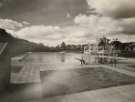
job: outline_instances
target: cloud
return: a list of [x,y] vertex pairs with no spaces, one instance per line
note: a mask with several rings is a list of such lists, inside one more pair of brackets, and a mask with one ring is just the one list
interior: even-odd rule
[[62,24],[62,23],[66,24],[71,22],[72,18],[79,14],[80,13],[85,13],[87,8],[87,4],[86,0],[4,0],[2,9],[0,9],[0,15],[3,17],[10,17],[11,19],[15,19],[21,21],[21,20],[25,20],[29,22],[34,25],[41,25],[39,24],[51,25]]
[[30,24],[29,23],[25,21],[21,22],[18,22],[14,20],[10,19],[0,19],[0,28],[3,28],[9,30],[16,30],[25,26],[26,25]]
[[69,13],[67,13],[66,16],[67,18],[71,18],[71,14]]
[[[11,19],[4,19],[0,19],[0,27],[5,29],[9,32],[15,36],[31,41],[39,43],[42,43],[46,45],[55,45],[60,44],[63,40],[67,43],[71,43],[78,44],[82,43],[93,42],[96,37],[101,37],[105,35],[109,37],[118,37],[124,40],[131,39],[132,41],[135,37],[135,0],[56,0],[50,1],[52,0],[21,0],[23,1],[17,0],[1,0],[5,2],[0,2],[0,7],[4,7],[0,10],[2,18],[3,17],[11,17]],[[17,22],[23,20],[27,20],[26,19],[34,24],[32,25],[25,21],[19,22]],[[89,11],[87,11],[87,6],[89,6]],[[73,23],[71,20],[75,17]],[[11,20],[13,18],[15,19],[19,21]],[[63,27],[57,25],[59,25],[64,25]],[[21,3],[23,5],[18,5]],[[56,25],[58,26],[54,26],[52,25]],[[115,19],[118,18],[120,19]],[[75,23],[74,25],[72,24]]]
[[122,19],[120,25],[120,27],[121,25],[123,29],[121,33],[129,35],[135,35],[135,17],[132,18]]
[[41,40],[43,36],[46,36],[44,37],[52,35],[54,32],[58,32],[60,28],[57,26],[52,26],[38,25],[33,26],[35,25],[28,27],[26,27],[18,31],[18,34],[20,34],[20,37],[25,37],[26,36],[32,38],[36,37],[37,38],[41,38]]
[[16,32],[15,33],[17,37],[25,39],[31,41],[39,43],[44,43],[42,44],[54,46],[61,43],[63,41],[64,41],[69,44],[76,44],[85,43],[86,37],[85,38],[85,33],[87,33],[87,29],[77,26],[65,26],[67,27],[54,26],[38,25],[32,25],[34,26],[25,27]]
[[117,18],[122,18],[135,17],[135,0],[87,0],[88,4],[90,8],[94,8],[96,11],[98,13],[105,16],[109,16]]
[[[75,25],[71,25],[62,27],[61,26],[43,25],[31,25],[25,21],[20,23],[12,20],[7,20],[5,19],[0,21],[5,23],[1,23],[4,27],[8,27],[8,32],[9,32],[15,36],[28,40],[33,42],[42,43],[46,45],[54,46],[61,43],[63,41],[64,41],[69,44],[79,44],[91,42],[95,42],[96,38],[105,35],[108,37],[117,38],[115,37],[119,38],[124,41],[129,40],[134,40],[135,36],[135,18],[116,19],[110,18],[112,17],[93,15],[88,15],[80,14],[74,18],[74,21]],[[13,30],[17,28],[20,28],[17,30]]]
[[22,25],[30,25],[30,23],[25,21],[21,22],[24,24]]
[[90,15],[81,14],[75,17],[74,21],[75,23],[76,24],[81,27],[87,29],[87,33],[85,33],[85,37],[90,38],[91,36],[95,38],[98,37],[100,37],[104,35],[109,37],[112,38],[116,37],[124,41],[130,41],[130,40],[134,41],[135,35],[135,0],[87,0],[87,2],[89,6],[89,10],[90,12],[92,8],[92,10],[93,14],[90,13]]
[[[133,18],[128,18],[118,19],[114,19],[110,17],[106,16],[91,15],[87,16],[89,15],[79,15],[75,17],[74,22],[79,26],[83,28],[87,29],[87,33],[85,33],[85,37],[89,38],[94,37],[94,38],[99,37],[106,36],[111,37],[115,38],[113,37],[118,37],[120,39],[124,41],[127,40],[133,40],[134,37],[135,39],[135,17]],[[127,38],[129,39],[124,39]]]
[[102,16],[102,17],[95,15],[89,15],[91,16],[83,15],[78,15],[74,20],[75,23],[81,25],[79,26],[86,27],[88,29],[89,29],[90,32],[94,34],[107,33],[116,33],[122,30],[121,26],[119,26],[119,21],[111,18],[110,17],[106,17]]
[[50,44],[49,45],[53,44],[54,45],[55,43],[63,38],[63,36],[61,32],[61,30],[59,26],[53,26],[37,25],[32,25],[34,26],[25,27],[16,32],[16,35],[20,38],[21,38],[31,41],[39,43],[43,43],[46,45]]
[[64,26],[64,27],[59,26],[55,26],[49,25],[51,26],[45,25],[38,25],[28,26],[21,29],[16,32],[15,33],[17,37],[25,39],[31,41],[39,43],[44,43],[42,44],[54,46],[61,43],[63,41],[64,41],[69,44],[79,44],[91,42],[95,42],[96,38],[98,38],[104,36],[104,35],[111,38],[116,38],[116,37],[123,41],[129,40],[135,40],[132,38],[135,38],[135,18],[127,18],[119,20],[120,19],[114,19],[110,17],[105,16],[91,15],[85,15],[79,14],[81,15],[76,16],[74,20],[75,25]]

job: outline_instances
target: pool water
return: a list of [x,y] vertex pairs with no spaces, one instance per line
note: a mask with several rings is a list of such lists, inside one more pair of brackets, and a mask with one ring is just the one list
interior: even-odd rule
[[71,53],[55,52],[51,53],[47,52],[42,52],[44,53],[35,53],[27,54],[29,55],[25,58],[24,63],[25,63],[36,66],[42,70],[45,70],[49,68],[49,69],[58,68],[62,67],[64,70],[64,66],[65,68],[69,67],[73,67],[79,65],[80,65],[80,61],[78,60],[77,59],[77,58],[81,58],[81,55],[83,54],[79,53]]

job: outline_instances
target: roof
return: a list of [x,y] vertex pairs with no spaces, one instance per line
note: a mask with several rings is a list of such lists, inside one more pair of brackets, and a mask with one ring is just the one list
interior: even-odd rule
[[2,54],[6,47],[8,43],[0,43],[0,56]]

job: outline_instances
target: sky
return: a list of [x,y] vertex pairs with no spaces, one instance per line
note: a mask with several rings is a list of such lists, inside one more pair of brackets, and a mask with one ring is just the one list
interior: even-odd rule
[[0,28],[4,28],[5,29],[14,36],[16,37],[25,39],[30,41],[39,43],[43,43],[44,45],[55,46],[63,41],[64,41],[69,44],[81,44],[90,42],[91,43],[95,42],[96,38],[99,38],[103,36],[106,36],[112,39],[117,38],[121,40],[122,41],[135,41],[135,0],[0,0]]

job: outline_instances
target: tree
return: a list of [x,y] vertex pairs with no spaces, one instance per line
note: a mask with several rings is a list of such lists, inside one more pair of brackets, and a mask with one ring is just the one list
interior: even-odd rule
[[63,42],[61,44],[61,49],[65,49],[64,50],[66,49],[66,44],[67,43]]
[[117,39],[113,39],[113,42],[112,40],[111,45],[113,45],[114,49],[117,50],[123,50],[121,49],[122,47],[121,48],[122,43],[116,38]]
[[109,40],[110,41],[108,38],[104,37],[102,38],[100,38],[100,40],[98,44],[98,47],[99,45],[101,49],[104,50],[106,49],[109,44]]

